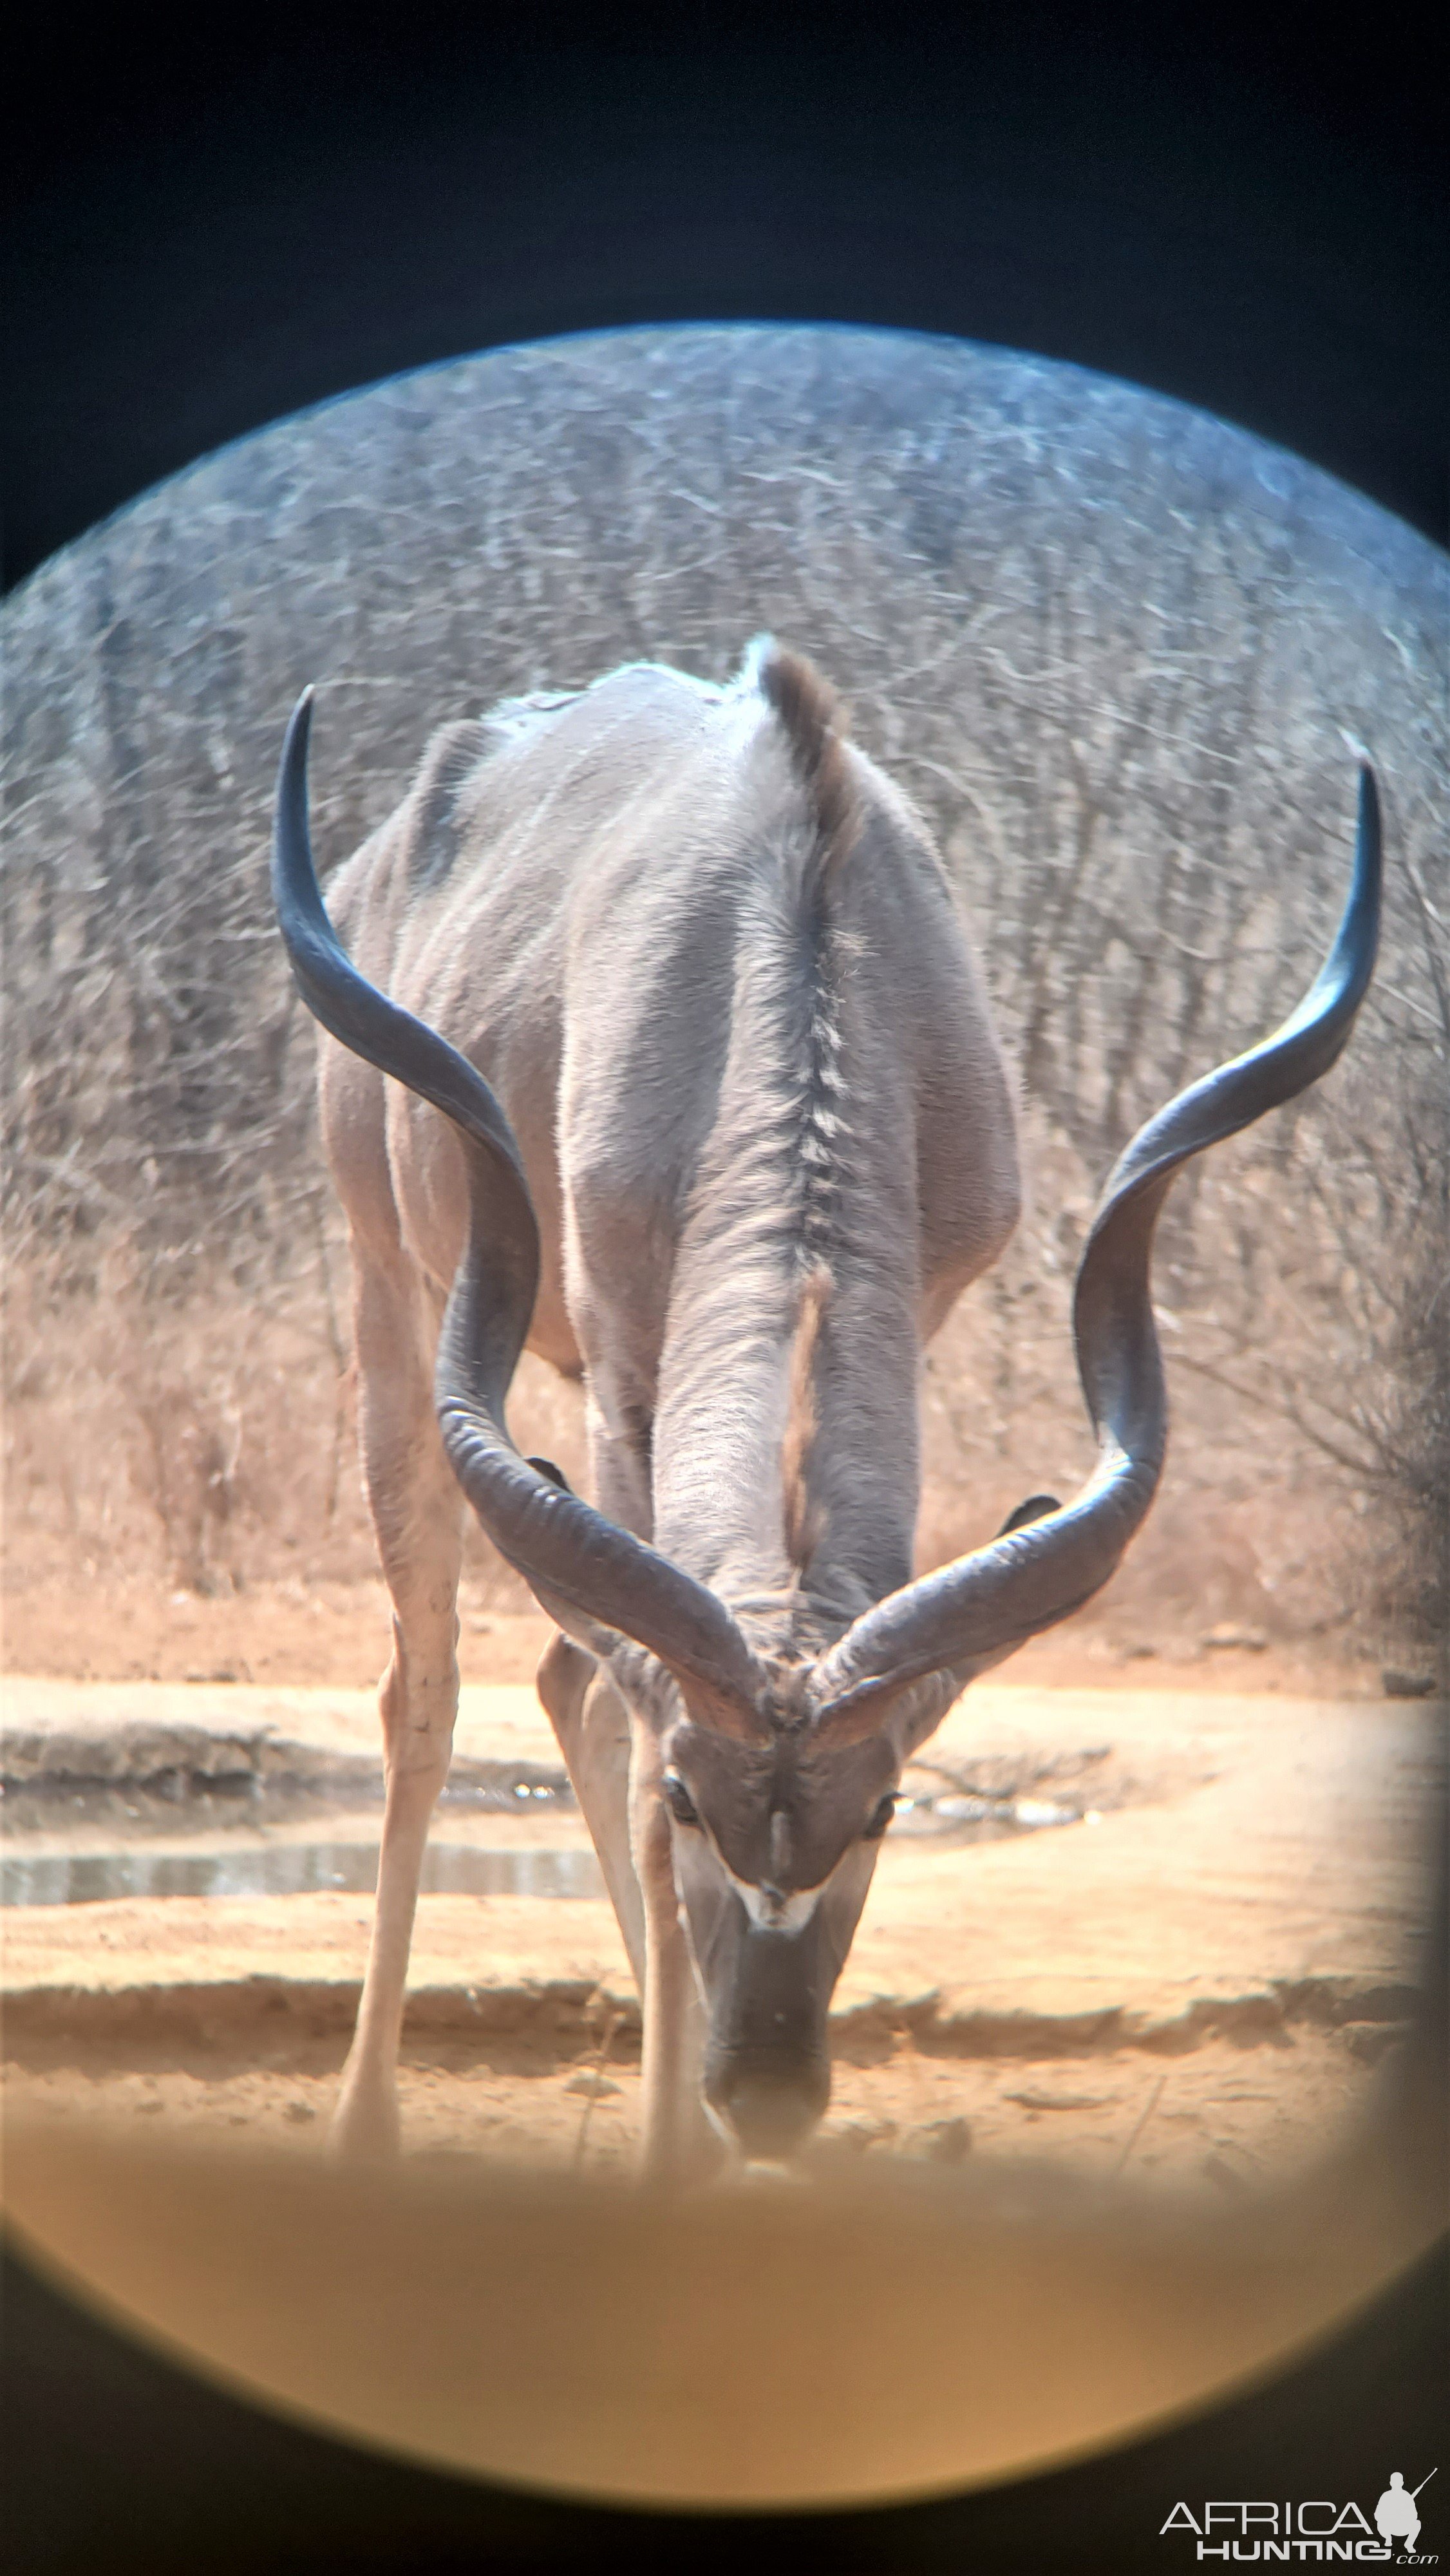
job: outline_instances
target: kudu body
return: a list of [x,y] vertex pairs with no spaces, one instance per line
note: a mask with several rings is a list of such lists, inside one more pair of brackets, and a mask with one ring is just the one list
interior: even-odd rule
[[[324,912],[307,847],[305,699],[283,753],[273,871],[279,916],[301,992],[327,1029],[320,1084],[326,1152],[351,1225],[364,1467],[394,1618],[394,1653],[381,1687],[387,1794],[373,1941],[336,2127],[345,2149],[384,2149],[396,2139],[395,2064],[411,1928],[430,1814],[447,1772],[457,1696],[456,1605],[464,1498],[559,1627],[538,1682],[599,1856],[644,2000],[644,2170],[674,2180],[708,2167],[724,2135],[754,2158],[788,2155],[825,2108],[827,2008],[862,1907],[901,1768],[967,1682],[1101,1587],[1148,1509],[1162,1462],[1166,1413],[1147,1285],[1152,1226],[1174,1170],[1323,1073],[1345,1041],[1374,960],[1379,831],[1372,775],[1363,771],[1355,883],[1334,952],[1305,1004],[1270,1041],[1186,1091],[1142,1131],[1110,1177],[1079,1272],[1074,1329],[1100,1466],[1072,1505],[1034,1497],[989,1547],[913,1583],[920,1352],[965,1286],[1001,1252],[1020,1196],[1011,1093],[980,980],[926,831],[892,783],[845,739],[829,692],[808,665],[766,641],[725,689],[640,664],[567,697],[515,702],[436,736],[404,805],[333,879]],[[503,1400],[524,1344],[584,1383],[595,1508],[511,1445]]]

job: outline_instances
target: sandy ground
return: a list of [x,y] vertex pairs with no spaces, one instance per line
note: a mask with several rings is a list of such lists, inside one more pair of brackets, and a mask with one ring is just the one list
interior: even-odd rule
[[[1026,2148],[1101,2174],[1127,2167],[1224,2197],[1306,2163],[1358,2116],[1393,2059],[1413,2007],[1439,1800],[1437,1705],[1143,1686],[1124,1690],[978,1686],[926,1750],[967,1777],[1066,1786],[1094,1820],[982,1843],[892,1831],[835,2006],[833,2103],[815,2152],[941,2158]],[[13,1907],[3,1916],[6,2049],[11,2103],[267,2133],[319,2152],[356,1999],[371,1909],[365,1896],[322,1894]],[[602,2166],[625,2158],[638,2123],[638,2008],[613,1916],[602,1901],[425,1895],[420,1906],[401,2084],[409,2152],[429,2159],[501,2154]],[[173,1754],[218,1767],[340,1780],[366,1833],[357,1784],[376,1775],[372,1693],[347,1687],[82,1682],[41,1676],[6,1685],[9,1766],[92,1777],[103,1747],[141,1776]],[[460,1765],[558,1765],[548,1725],[523,1679],[464,1689]],[[577,1816],[444,1816],[442,1833],[567,1848],[583,1837]],[[51,1807],[47,1826],[23,1790],[24,1842],[82,1847],[98,1828]],[[248,1824],[245,1813],[212,1837],[317,1831],[306,1815]],[[178,1813],[172,1840],[196,1848],[195,1820]]]
[[[1326,2137],[1344,2133],[1367,2099],[1366,2071],[1337,2037],[1300,2034],[1285,2053],[1259,2065],[1232,2043],[1209,2044],[1165,2072],[1130,2051],[1097,2053],[1088,2064],[1061,2061],[959,2062],[926,2055],[905,2034],[878,2066],[861,2067],[837,2057],[831,2112],[812,2151],[813,2163],[861,2153],[921,2156],[954,2163],[975,2152],[1025,2152],[1106,2176],[1129,2169],[1236,2199],[1279,2170],[1304,2168]],[[638,2128],[638,2065],[611,2060],[601,2077],[596,2054],[529,2046],[415,2039],[405,2049],[400,2088],[409,2154],[429,2163],[473,2163],[488,2153],[599,2170],[626,2165]],[[76,2116],[158,2117],[170,2127],[232,2129],[323,2150],[343,2043],[303,2036],[283,2052],[217,2044],[187,2067],[170,2062],[175,2051],[140,2046],[119,2066],[113,2049],[56,2050],[62,2063],[31,2065],[8,2079],[10,2107]]]
[[[383,1583],[287,1578],[209,1597],[39,1564],[28,1570],[13,1553],[3,1603],[4,1666],[15,1674],[98,1680],[370,1688],[389,1652],[390,1610]],[[1274,1638],[1248,1620],[1231,1619],[1184,1633],[1167,1623],[1160,1634],[1111,1598],[1075,1618],[1070,1627],[1032,1640],[1012,1658],[1014,1684],[1056,1687],[1077,1685],[1161,1689],[1167,1676],[1194,1689],[1274,1691],[1319,1698],[1378,1696],[1381,1669],[1368,1655],[1348,1656],[1337,1637]],[[460,1664],[465,1682],[530,1683],[552,1629],[543,1616],[500,1613],[468,1579],[460,1597]]]

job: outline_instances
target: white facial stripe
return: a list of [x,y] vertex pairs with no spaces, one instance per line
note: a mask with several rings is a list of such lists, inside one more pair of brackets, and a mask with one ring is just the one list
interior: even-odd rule
[[751,1921],[757,1928],[788,1935],[798,1934],[810,1920],[823,1893],[826,1882],[815,1888],[797,1892],[782,1900],[769,1897],[759,1885],[741,1880],[730,1869],[716,1850],[716,1856],[722,1870],[744,1905]]

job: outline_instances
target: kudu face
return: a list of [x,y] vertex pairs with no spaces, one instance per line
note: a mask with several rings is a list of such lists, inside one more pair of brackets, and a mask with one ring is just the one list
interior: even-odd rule
[[890,1815],[901,1764],[895,1748],[881,1732],[840,1748],[814,1745],[806,1722],[778,1727],[757,1746],[745,1746],[693,1721],[686,1710],[660,1737],[662,1793],[669,1812],[675,1883],[708,2025],[703,2077],[704,2102],[713,2119],[752,2160],[781,2161],[798,2147],[823,2115],[831,2092],[826,2032],[830,2002],[861,1912]]

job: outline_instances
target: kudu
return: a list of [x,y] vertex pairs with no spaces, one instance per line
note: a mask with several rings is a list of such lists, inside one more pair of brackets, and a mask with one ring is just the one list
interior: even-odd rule
[[[1099,1464],[1072,1503],[1034,1496],[991,1544],[913,1581],[920,1354],[963,1288],[1002,1251],[1020,1207],[1012,1098],[982,985],[927,832],[895,785],[847,739],[830,692],[808,664],[764,639],[727,687],[636,664],[573,694],[513,702],[436,734],[405,802],[332,881],[325,911],[309,854],[306,777],[310,692],[294,712],[279,773],[273,891],[297,985],[326,1031],[320,1089],[326,1152],[351,1225],[364,1465],[395,1627],[381,1693],[387,1791],[372,1945],[334,2132],[344,2150],[385,2150],[396,2140],[395,2066],[411,1927],[430,1814],[447,1772],[458,1689],[456,1604],[463,1498],[558,1628],[538,1678],[643,1995],[644,2171],[665,2179],[707,2169],[723,2136],[756,2161],[788,2158],[828,2101],[827,2010],[864,1902],[902,1768],[968,1682],[1100,1590],[1149,1510],[1165,1453],[1165,1395],[1148,1287],[1154,1221],[1179,1166],[1313,1083],[1343,1048],[1372,969],[1378,920],[1379,820],[1373,773],[1362,769],[1354,885],[1330,958],[1303,1004],[1270,1039],[1189,1087],[1136,1136],[1107,1181],[1077,1274],[1073,1331]],[[584,1382],[595,1507],[510,1440],[504,1399],[525,1345]]]

